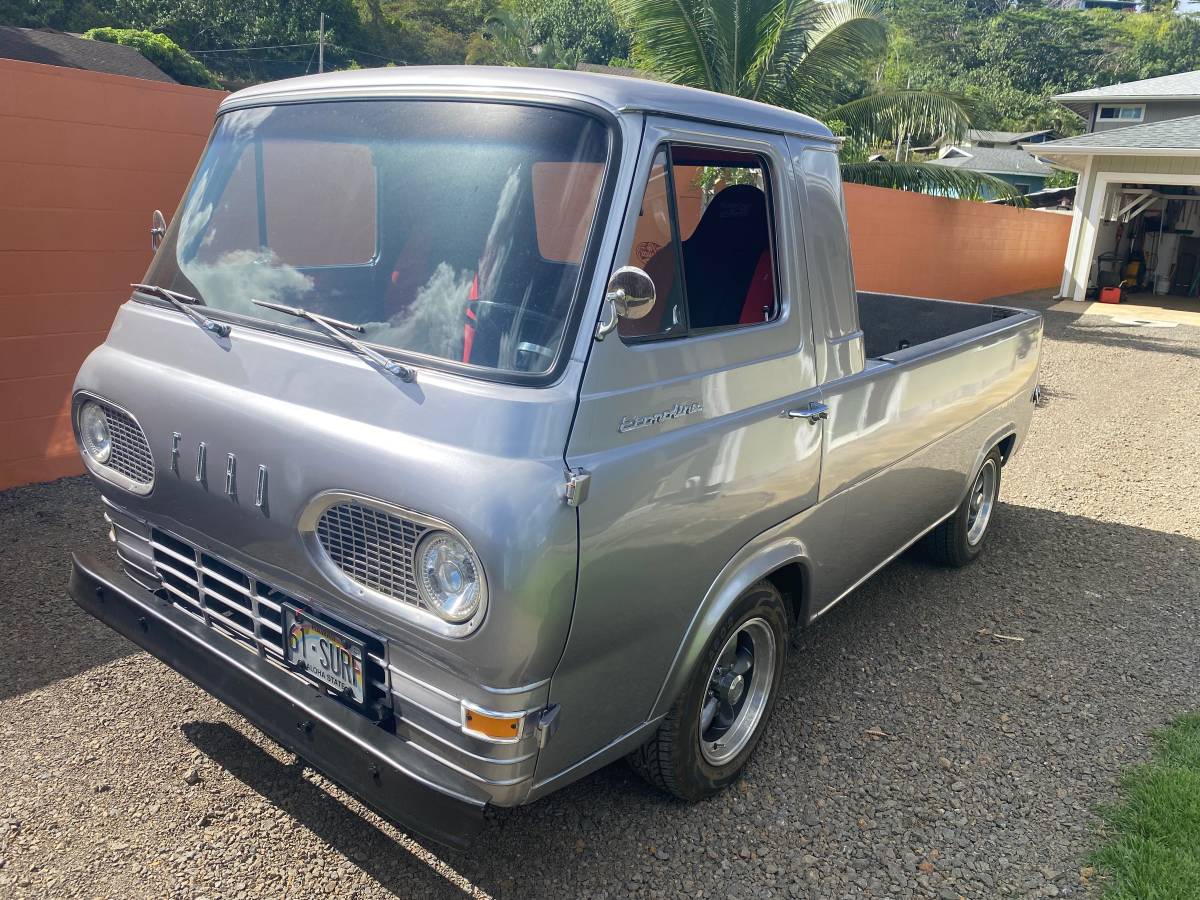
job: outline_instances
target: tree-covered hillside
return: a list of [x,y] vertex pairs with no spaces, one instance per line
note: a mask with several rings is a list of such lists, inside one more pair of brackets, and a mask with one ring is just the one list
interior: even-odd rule
[[[579,62],[638,64],[638,43],[645,47],[648,36],[637,34],[638,24],[613,13],[623,5],[609,0],[0,0],[0,24],[83,32],[95,28],[134,29],[164,34],[232,87],[315,71],[318,19],[325,12],[327,32],[326,68],[462,62],[575,67]],[[888,37],[877,54],[852,73],[838,71],[840,93],[829,104],[897,91],[931,92],[964,99],[974,127],[1020,130],[1047,126],[1069,134],[1082,126],[1074,116],[1049,100],[1054,93],[1200,68],[1200,16],[1176,12],[1171,0],[1151,0],[1152,11],[1137,14],[1065,9],[1063,0],[879,0],[888,23]],[[744,5],[738,0],[673,0],[663,5],[719,21],[727,10]],[[769,15],[786,16],[796,3],[782,0]],[[905,134],[911,142],[940,136]],[[769,31],[767,15],[758,30]]]
[[1052,0],[888,0],[893,39],[876,76],[885,84],[918,86],[960,94],[972,102],[972,120],[975,127],[1014,130],[1049,127],[1066,134],[1082,128],[1078,118],[1049,100],[1055,93],[1200,69],[1200,18],[1175,13],[1171,3],[1157,3],[1152,13],[1119,13],[1106,10],[1068,10]]

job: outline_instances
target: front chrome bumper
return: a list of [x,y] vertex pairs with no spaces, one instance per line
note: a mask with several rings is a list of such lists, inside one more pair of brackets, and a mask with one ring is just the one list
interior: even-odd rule
[[274,665],[248,647],[228,639],[119,572],[86,554],[74,555],[69,594],[80,607],[155,656],[245,717],[262,731],[409,833],[463,850],[480,831],[489,796],[477,782],[435,762],[406,741],[383,730],[368,719]]

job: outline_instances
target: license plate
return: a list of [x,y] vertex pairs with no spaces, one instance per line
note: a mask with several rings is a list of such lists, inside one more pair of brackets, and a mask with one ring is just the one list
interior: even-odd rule
[[361,705],[365,699],[363,657],[363,645],[339,631],[312,619],[302,612],[285,606],[286,658],[289,663]]

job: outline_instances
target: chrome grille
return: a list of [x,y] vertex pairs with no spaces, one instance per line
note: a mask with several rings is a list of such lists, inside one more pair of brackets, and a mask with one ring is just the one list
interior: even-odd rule
[[[284,660],[284,604],[299,608],[306,606],[292,597],[237,568],[157,528],[150,528],[150,545],[154,568],[166,598],[179,608],[230,637],[250,646],[262,655],[282,665]],[[353,636],[362,641],[367,649],[366,672],[369,700],[389,696],[387,668],[381,641],[359,632]],[[350,631],[343,622],[334,627]]]
[[261,651],[265,650],[279,659],[283,659],[283,634],[282,603],[292,600],[266,584],[158,529],[151,529],[151,545],[154,567],[169,600],[208,625],[219,627]]
[[150,485],[154,479],[153,458],[146,438],[139,425],[126,413],[107,404],[102,404],[108,423],[111,440],[111,454],[105,465],[134,482],[143,485]]
[[322,547],[339,570],[357,584],[379,593],[417,606],[421,605],[414,575],[413,560],[416,545],[430,527],[405,518],[355,502],[343,502],[330,507],[324,511],[317,522],[316,533]]

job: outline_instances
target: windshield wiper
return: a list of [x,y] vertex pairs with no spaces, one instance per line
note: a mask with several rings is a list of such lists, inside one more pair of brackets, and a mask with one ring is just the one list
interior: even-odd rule
[[203,315],[192,307],[205,305],[200,299],[155,285],[135,283],[130,286],[136,290],[152,295],[163,300],[190,318],[205,330],[221,337],[225,337],[229,335],[231,329],[229,325],[217,322]]
[[404,382],[414,382],[416,375],[415,370],[387,358],[346,334],[347,331],[362,333],[366,330],[363,325],[335,319],[299,308],[268,301],[251,298],[251,302],[262,307],[307,320],[313,323],[344,347]]

